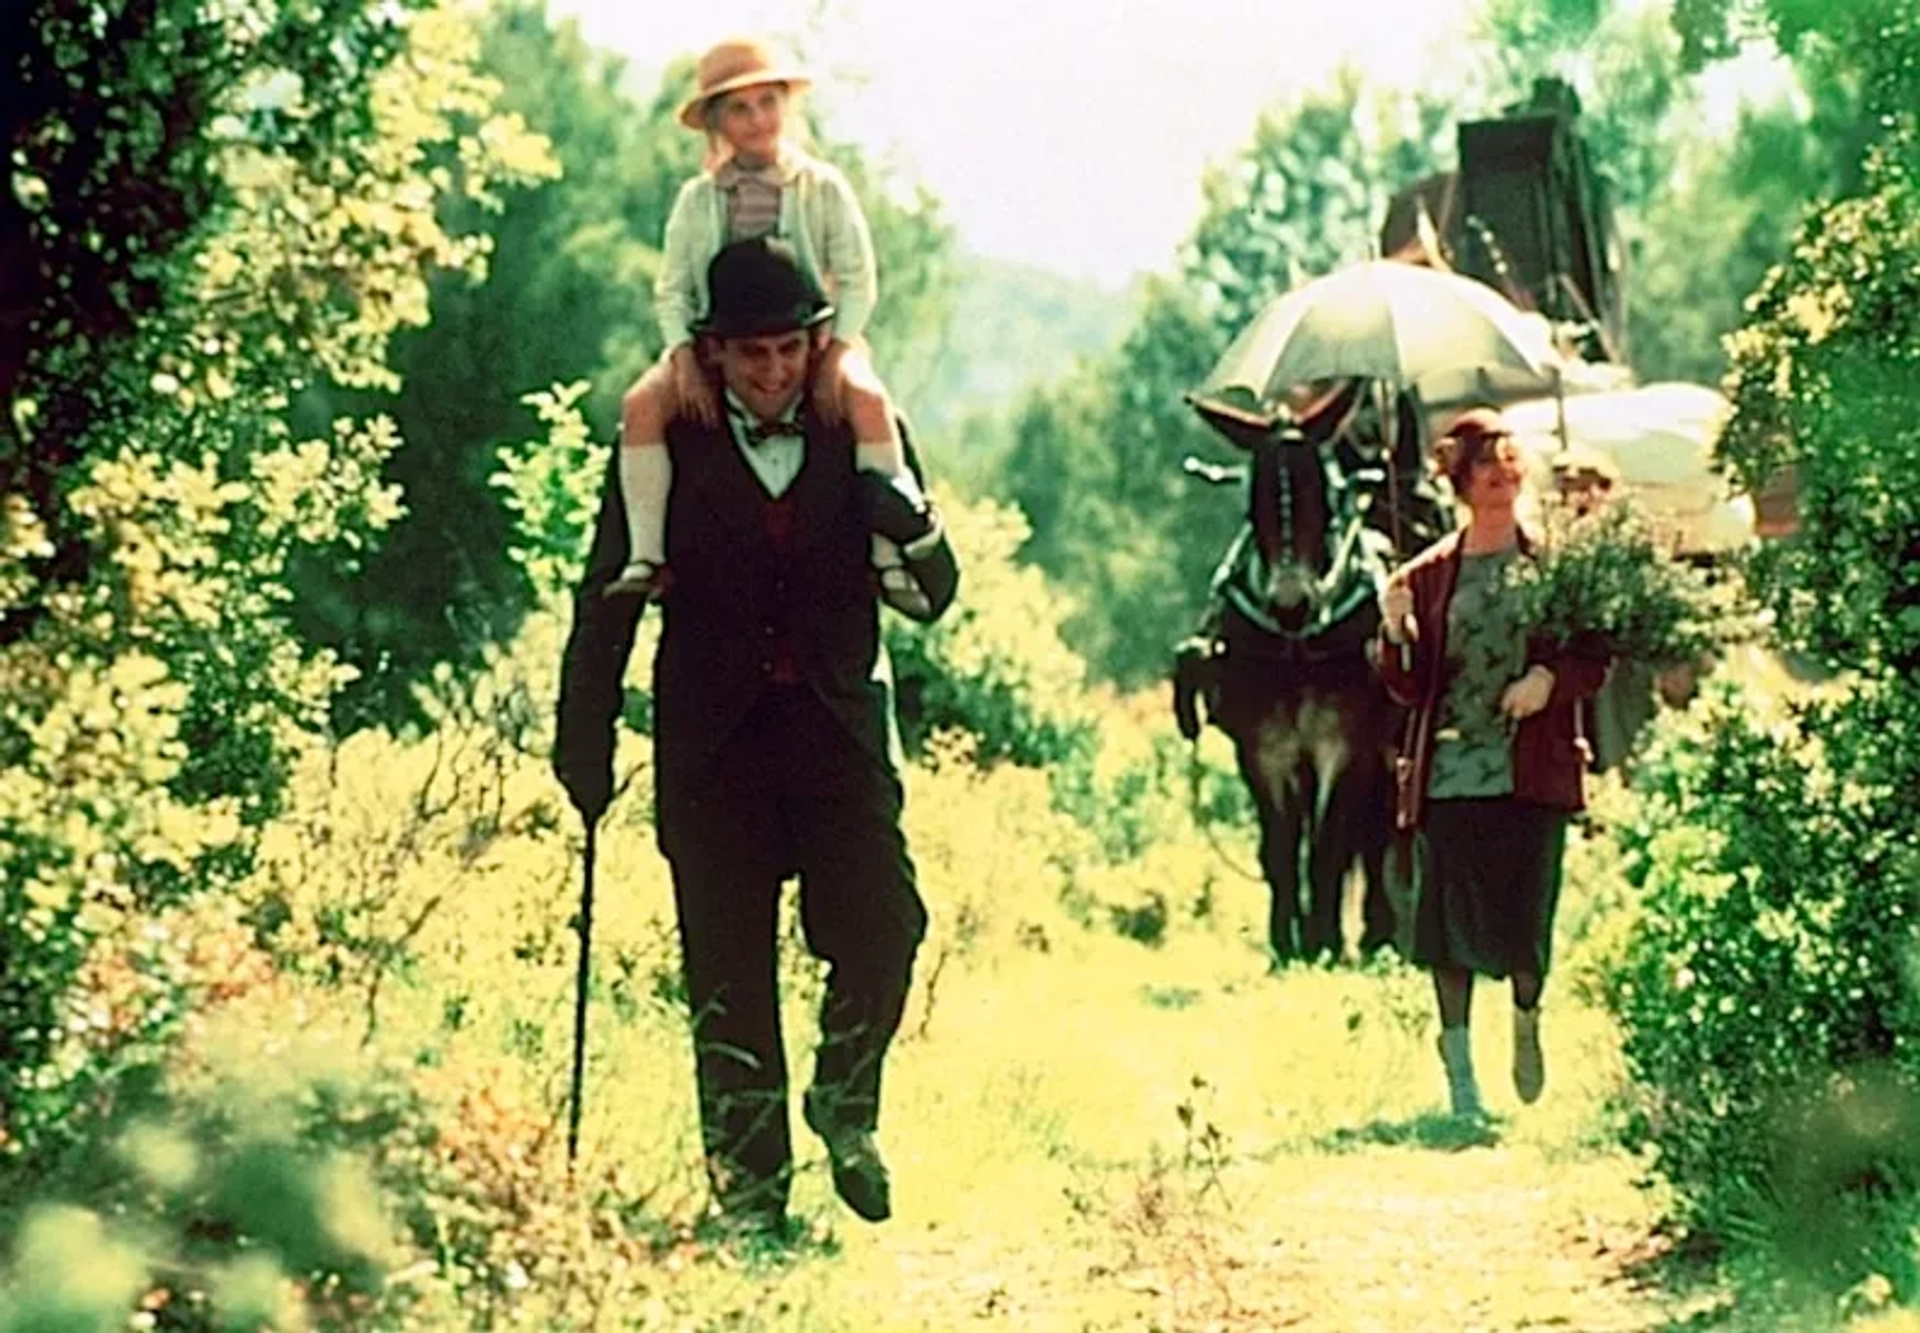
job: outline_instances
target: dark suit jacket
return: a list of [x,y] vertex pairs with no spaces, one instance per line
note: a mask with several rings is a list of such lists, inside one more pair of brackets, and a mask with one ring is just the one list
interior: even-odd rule
[[[785,555],[776,550],[767,522],[769,498],[726,431],[675,422],[666,435],[675,466],[666,526],[672,586],[662,603],[663,629],[654,669],[654,732],[660,817],[667,820],[674,792],[695,781],[773,681],[772,643],[789,644],[804,687],[813,691],[874,762],[891,769],[891,695],[878,670],[880,647],[876,586],[869,560],[869,533],[855,487],[851,433],[808,417],[806,462],[784,497],[791,510],[793,541]],[[642,603],[601,595],[627,559],[627,534],[616,469],[610,466],[589,563],[579,590],[562,672],[558,746],[609,746]],[[942,542],[938,560],[950,574],[953,558]],[[950,579],[937,611],[952,598]]]

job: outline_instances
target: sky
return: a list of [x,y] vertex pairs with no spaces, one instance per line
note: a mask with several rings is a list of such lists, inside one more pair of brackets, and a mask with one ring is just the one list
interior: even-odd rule
[[1471,0],[883,0],[607,0],[550,0],[551,14],[577,18],[588,40],[621,53],[650,82],[667,61],[737,33],[799,34],[816,11],[825,16],[807,46],[818,81],[813,96],[833,136],[853,140],[940,197],[965,249],[1119,287],[1138,274],[1166,270],[1199,212],[1203,170],[1245,146],[1261,108],[1323,81],[1345,57],[1386,81],[1410,81],[1444,64],[1437,39],[1463,25]]
[[[1168,271],[1201,206],[1201,182],[1208,165],[1229,160],[1250,141],[1259,111],[1325,83],[1342,61],[1352,61],[1383,85],[1446,79],[1460,40],[1482,0],[678,0],[548,0],[553,16],[576,18],[589,41],[624,55],[649,94],[666,63],[743,32],[801,40],[817,80],[812,96],[834,138],[852,140],[893,168],[899,182],[925,184],[942,202],[964,249],[1120,288],[1140,274]],[[1702,84],[1709,120],[1728,123],[1738,101],[1779,90],[1785,66],[1755,53],[1711,70]]]

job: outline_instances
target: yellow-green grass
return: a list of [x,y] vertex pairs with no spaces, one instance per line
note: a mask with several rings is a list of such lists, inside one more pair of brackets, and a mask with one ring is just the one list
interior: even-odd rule
[[[1608,1101],[1624,1079],[1616,1033],[1581,985],[1626,892],[1604,844],[1575,840],[1545,1021],[1549,1076],[1545,1099],[1522,1108],[1509,1085],[1509,1002],[1502,986],[1482,985],[1475,1022],[1475,1053],[1493,1122],[1477,1128],[1446,1117],[1427,978],[1396,961],[1269,973],[1263,942],[1266,901],[1246,829],[1196,830],[1176,794],[1149,793],[1154,839],[1139,857],[1107,865],[1094,834],[1050,809],[1047,775],[1005,767],[982,772],[957,752],[909,774],[908,830],[933,920],[887,1080],[881,1142],[893,1170],[896,1217],[880,1228],[860,1223],[833,1198],[821,1148],[793,1114],[799,1164],[793,1207],[807,1234],[788,1249],[720,1242],[697,1224],[705,1201],[668,887],[642,798],[622,798],[602,834],[580,1214],[611,1211],[643,1245],[623,1268],[601,1237],[572,1248],[530,1244],[521,1320],[542,1327],[932,1331],[986,1324],[1040,1330],[1661,1328],[1696,1315],[1715,1328],[1782,1328],[1778,1313],[1747,1315],[1710,1287],[1695,1295],[1664,1285],[1658,1222],[1669,1204],[1617,1142]],[[550,1181],[562,1181],[580,842],[537,761],[508,755],[440,815],[408,796],[449,766],[446,756],[376,738],[352,743],[326,767],[330,822],[283,849],[295,949],[327,952],[309,932],[324,906],[353,902],[357,930],[401,949],[346,950],[345,984],[307,993],[312,1007],[363,1024],[379,976],[376,1046],[432,1049],[453,1080],[530,1112],[497,1130]],[[820,972],[805,956],[788,913],[786,1025],[796,1104],[809,1072]],[[1149,904],[1166,919],[1157,945],[1121,937],[1114,922]],[[1124,727],[1105,738],[1110,755],[1142,737]]]
[[[1044,951],[1004,933],[933,972],[950,916],[938,881],[926,885],[936,923],[888,1076],[882,1143],[894,1172],[896,1217],[881,1228],[859,1223],[833,1199],[820,1147],[793,1116],[801,1163],[793,1206],[813,1235],[776,1262],[765,1253],[687,1243],[601,1317],[629,1327],[948,1330],[982,1320],[1021,1329],[1659,1327],[1681,1303],[1628,1282],[1627,1261],[1646,1250],[1662,1200],[1637,1187],[1638,1165],[1607,1144],[1604,1101],[1620,1076],[1617,1043],[1604,1017],[1564,991],[1548,1008],[1549,1094],[1536,1107],[1519,1107],[1507,1077],[1509,1004],[1501,987],[1482,988],[1475,1049],[1494,1123],[1480,1130],[1445,1117],[1426,978],[1398,963],[1269,974],[1259,935],[1264,889],[1222,885],[1211,921],[1178,924],[1159,948],[1054,922]],[[683,1235],[703,1201],[685,1027],[667,1002],[595,1006],[584,1150],[589,1173],[610,1170],[649,1196],[644,1215]],[[476,993],[453,1051],[483,1062],[513,1050],[506,1075],[558,1114],[564,1085],[571,961],[563,948]],[[662,875],[614,859],[602,884],[612,935],[662,940],[667,902]],[[787,1022],[796,1097],[808,1071],[818,975],[792,964]],[[431,961],[396,1004],[431,1022],[434,996],[472,977],[438,976]]]

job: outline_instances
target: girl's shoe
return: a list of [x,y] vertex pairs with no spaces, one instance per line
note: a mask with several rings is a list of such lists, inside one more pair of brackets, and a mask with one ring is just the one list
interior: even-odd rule
[[636,596],[648,601],[660,599],[671,582],[670,571],[665,564],[642,559],[630,562],[604,590],[603,595],[607,597]]

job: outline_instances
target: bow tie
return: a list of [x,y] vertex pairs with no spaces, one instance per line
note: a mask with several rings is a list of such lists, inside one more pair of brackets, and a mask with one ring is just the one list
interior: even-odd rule
[[794,438],[804,438],[804,426],[797,420],[766,422],[756,422],[743,420],[739,423],[742,436],[749,446],[757,446],[770,440],[783,437]]

